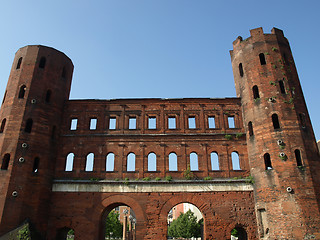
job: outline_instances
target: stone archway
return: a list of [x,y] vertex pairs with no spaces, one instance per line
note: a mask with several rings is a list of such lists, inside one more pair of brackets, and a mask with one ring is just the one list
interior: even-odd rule
[[131,208],[135,213],[137,221],[136,222],[136,239],[143,239],[146,233],[146,216],[141,206],[136,200],[132,198],[127,195],[117,194],[119,195],[114,195],[103,199],[102,203],[101,203],[104,208],[104,209],[100,217],[100,223],[99,238],[100,240],[104,240],[105,232],[104,230],[105,226],[105,221],[106,217],[110,212],[113,209],[118,206],[127,206]]

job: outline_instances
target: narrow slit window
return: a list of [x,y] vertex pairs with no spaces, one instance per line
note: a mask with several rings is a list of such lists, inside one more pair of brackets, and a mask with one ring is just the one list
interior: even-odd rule
[[251,121],[248,123],[248,126],[249,136],[253,136],[254,134],[253,129],[253,125]]
[[190,170],[193,171],[197,171],[199,170],[198,163],[198,157],[197,153],[193,152],[191,153],[190,154]]
[[303,128],[307,127],[306,126],[306,115],[303,113],[299,113],[299,118],[302,129]]
[[127,172],[134,172],[135,170],[135,155],[134,153],[130,153],[129,155],[128,153],[127,160]]
[[282,94],[286,94],[285,86],[283,81],[281,79],[279,82],[280,91]]
[[40,68],[44,69],[46,64],[46,59],[47,58],[43,57],[40,59],[39,68]]
[[210,154],[211,160],[211,170],[220,170],[219,164],[219,160],[217,152],[213,152]]
[[196,119],[193,115],[192,117],[188,117],[188,128],[191,129],[195,129],[196,127]]
[[256,84],[254,87],[253,85],[252,92],[253,90],[253,95],[254,99],[259,99],[260,98],[259,93],[258,87]]
[[156,154],[154,153],[149,153],[148,156],[148,171],[156,171]]
[[231,128],[235,128],[235,121],[234,116],[228,116],[228,127]]
[[96,130],[97,126],[97,118],[91,118],[90,121],[90,130]]
[[174,117],[169,117],[168,120],[168,128],[171,129],[176,129],[176,118]]
[[45,100],[46,103],[49,103],[51,99],[52,91],[51,90],[47,90]]
[[17,63],[16,69],[20,69],[22,61],[22,57],[20,57]]
[[23,84],[20,88],[18,98],[23,99],[25,95],[26,90],[26,86],[24,85]]
[[215,123],[215,117],[211,116],[209,117],[208,118],[208,125],[210,129],[212,129],[216,128]]
[[106,171],[110,172],[114,171],[114,163],[115,157],[114,153],[109,153],[106,158]]
[[239,71],[240,77],[243,77],[244,73],[242,63],[240,63],[239,66]]
[[56,131],[56,126],[53,126],[52,129],[51,135],[51,139],[54,140],[55,139]]
[[260,53],[259,56],[261,66],[262,65],[266,65],[266,61],[264,53]]
[[271,160],[270,155],[269,153],[265,153],[264,156],[265,170],[271,170],[272,168]]
[[8,154],[5,154],[2,160],[1,170],[7,170],[9,165],[10,158],[10,154],[6,153]]
[[33,120],[31,118],[26,121],[25,132],[30,133],[31,133],[33,124]]
[[40,160],[39,157],[36,157],[34,160],[33,169],[33,173],[37,173],[39,170],[39,164]]
[[237,152],[232,152],[231,154],[232,164],[233,170],[241,170],[240,166],[240,162],[239,155]]
[[130,117],[129,120],[129,129],[137,129],[137,124],[136,117]]
[[76,130],[77,129],[78,119],[74,118],[75,119],[71,119],[70,131],[71,130]]
[[177,157],[176,153],[173,152],[169,154],[169,171],[178,171]]
[[274,129],[280,129],[280,126],[278,116],[277,114],[273,114],[272,116],[272,120]]
[[69,153],[66,158],[65,171],[68,172],[72,171],[73,170],[74,158],[74,153]]
[[149,117],[148,120],[148,129],[156,129],[156,117]]
[[5,101],[7,92],[6,90],[3,98],[2,105]]
[[4,118],[1,123],[0,132],[1,133],[3,133],[4,129],[5,129],[6,119],[7,118]]
[[115,117],[111,117],[109,120],[109,129],[112,130],[116,129],[116,118]]
[[86,164],[85,171],[90,172],[88,171],[92,172],[93,171],[94,161],[94,155],[93,153],[89,153],[86,158]]
[[303,166],[302,162],[301,153],[299,149],[296,149],[294,153],[295,153],[296,162],[298,167],[301,166]]

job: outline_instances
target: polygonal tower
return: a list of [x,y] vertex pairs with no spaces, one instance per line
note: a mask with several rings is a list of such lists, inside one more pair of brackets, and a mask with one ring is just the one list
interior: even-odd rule
[[5,194],[0,196],[0,235],[14,229],[27,219],[34,224],[35,229],[42,233],[46,232],[51,189],[55,161],[56,147],[56,139],[58,135],[65,101],[69,98],[73,67],[71,60],[63,53],[51,48],[42,46],[27,46],[18,50],[15,56],[2,104],[0,111],[0,154],[1,158],[0,185],[0,192]]
[[271,34],[264,34],[262,28],[250,30],[251,36],[243,41],[241,37],[234,41],[231,56],[237,96],[241,98],[242,104],[243,120],[247,134],[247,140],[248,154],[251,174],[255,181],[255,199],[257,219],[260,239],[304,239],[319,238],[320,228],[319,214],[320,158],[310,120],[296,69],[288,41],[281,30],[273,28]]

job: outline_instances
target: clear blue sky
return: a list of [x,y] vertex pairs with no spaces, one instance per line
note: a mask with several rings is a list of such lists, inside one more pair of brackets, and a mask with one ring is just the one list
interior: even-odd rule
[[320,113],[318,109],[320,82],[318,68],[320,53],[319,46],[320,0],[305,1],[297,0],[240,1],[196,0],[109,0],[84,1],[80,0],[28,1],[16,0],[14,1],[2,1],[0,11],[0,99],[3,96],[15,51],[26,45],[39,44],[53,47],[67,54],[72,60],[75,66],[71,95],[72,99],[144,98],[219,97],[231,97],[236,96],[229,52],[232,48],[232,42],[240,35],[244,38],[249,37],[249,30],[261,26],[268,34],[273,26],[282,29],[290,42],[317,139],[320,139]]

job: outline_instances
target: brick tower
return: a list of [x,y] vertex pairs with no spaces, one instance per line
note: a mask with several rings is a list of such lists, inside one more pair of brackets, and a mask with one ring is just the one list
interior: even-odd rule
[[262,28],[252,29],[250,38],[244,40],[240,37],[234,41],[231,56],[237,96],[241,97],[244,126],[247,132],[247,142],[250,171],[255,180],[255,205],[260,239],[304,239],[319,238],[320,229],[319,214],[319,184],[320,158],[304,98],[289,44],[281,30],[273,28],[271,34],[264,34]]
[[52,180],[54,171],[56,148],[56,139],[58,135],[65,101],[68,100],[73,70],[73,65],[70,59],[62,53],[52,48],[41,46],[26,46],[17,51],[11,71],[0,111],[0,152],[1,156],[0,187],[1,194],[0,199],[0,235],[14,229],[28,218],[38,232],[45,233],[48,219]]

